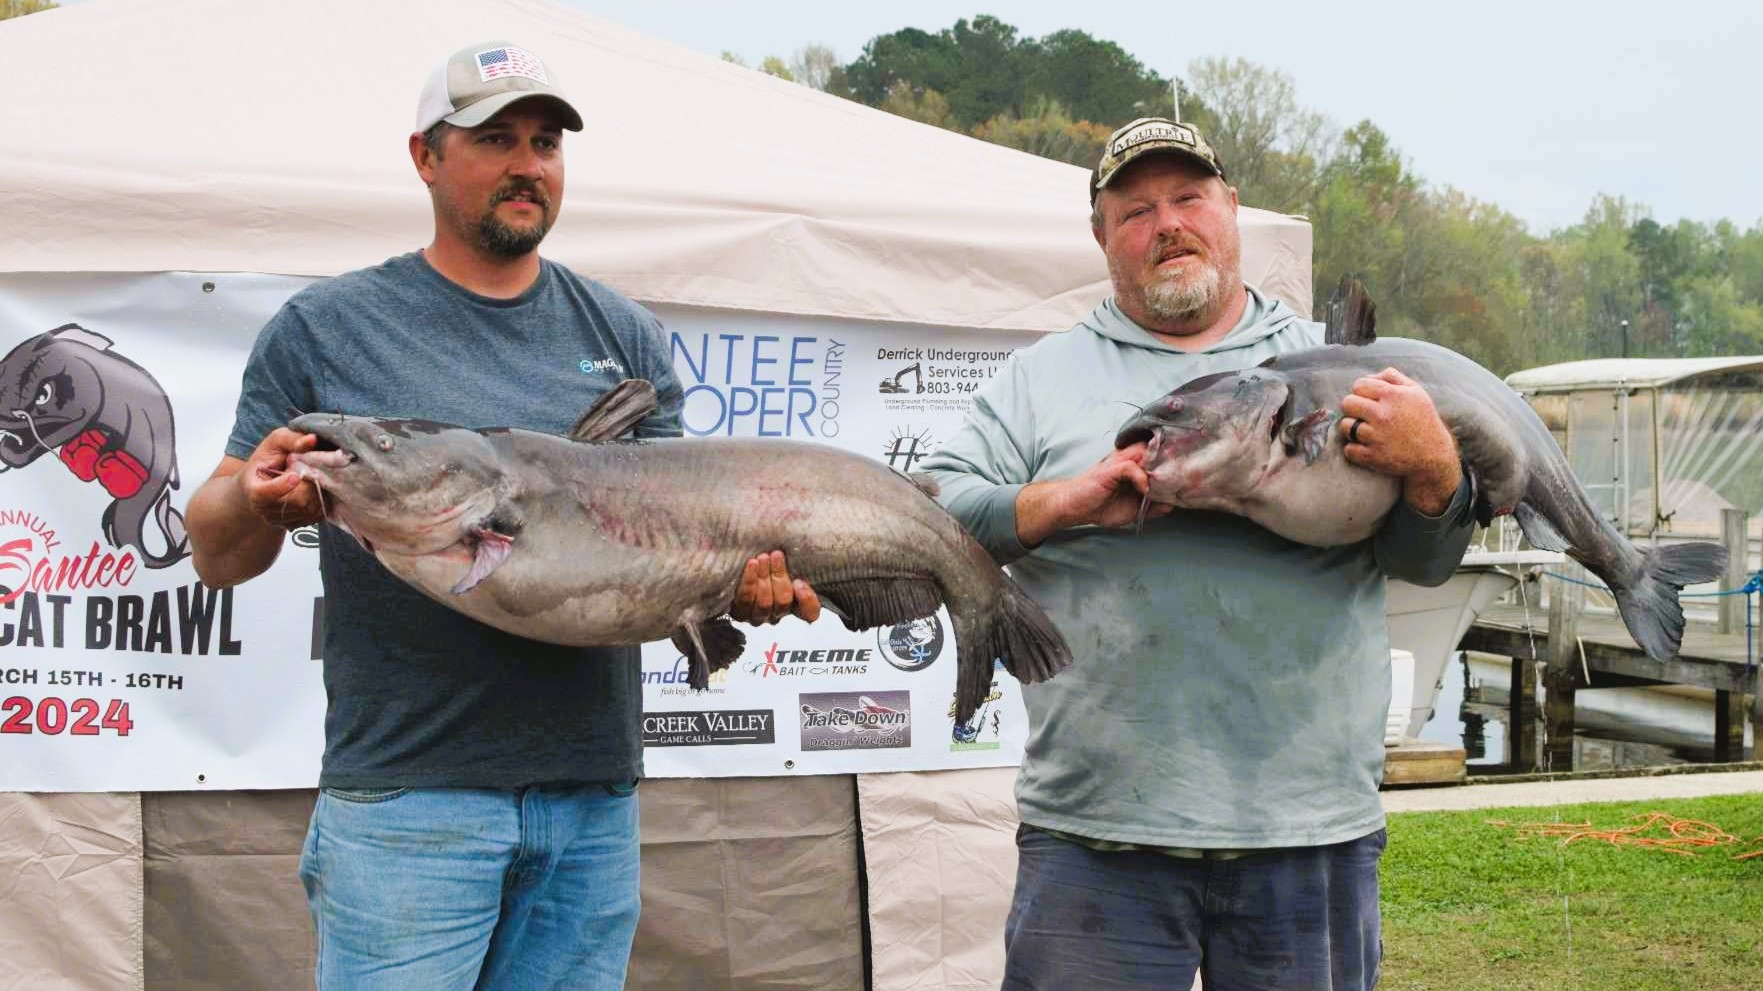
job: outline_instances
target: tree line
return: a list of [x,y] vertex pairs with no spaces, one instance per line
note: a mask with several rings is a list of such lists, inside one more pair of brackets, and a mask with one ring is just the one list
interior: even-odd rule
[[789,58],[767,57],[760,70],[910,118],[1039,155],[1090,168],[1112,130],[1136,117],[1174,114],[1197,125],[1217,148],[1244,204],[1308,218],[1313,226],[1317,310],[1345,271],[1361,273],[1378,301],[1380,332],[1426,339],[1458,350],[1499,374],[1550,362],[1609,356],[1697,356],[1763,353],[1763,220],[1658,223],[1645,205],[1619,196],[1598,195],[1577,224],[1539,235],[1502,208],[1447,186],[1435,186],[1414,172],[1391,137],[1367,119],[1344,128],[1302,105],[1289,75],[1240,59],[1202,58],[1189,64],[1186,78],[1164,78],[1113,42],[1068,29],[1032,39],[995,17],[982,15],[933,33],[910,27],[874,38],[847,64],[824,46],[808,45]]
[[[1544,234],[1532,233],[1516,215],[1448,186],[1434,186],[1413,171],[1389,136],[1367,119],[1343,129],[1301,104],[1289,75],[1240,59],[1204,58],[1191,62],[1185,79],[1164,78],[1115,43],[1070,28],[1033,39],[995,17],[981,15],[933,33],[910,27],[875,37],[847,64],[825,45],[807,45],[788,58],[767,56],[758,70],[913,119],[1041,156],[1090,168],[1112,130],[1135,117],[1176,114],[1200,127],[1220,153],[1244,204],[1308,218],[1313,227],[1316,310],[1346,271],[1362,274],[1378,302],[1380,332],[1443,343],[1501,374],[1550,362],[1605,356],[1701,356],[1763,353],[1763,220],[1657,223],[1645,205],[1617,196],[1596,196],[1578,223]],[[0,0],[0,21],[52,8],[52,0]]]
[[0,0],[0,21],[46,10],[59,6],[52,0]]

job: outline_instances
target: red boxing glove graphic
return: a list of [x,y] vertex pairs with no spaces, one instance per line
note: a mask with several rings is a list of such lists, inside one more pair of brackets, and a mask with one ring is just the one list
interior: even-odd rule
[[125,451],[119,450],[102,455],[97,462],[97,480],[114,498],[125,499],[139,493],[149,474],[138,460]]
[[102,430],[92,429],[85,432],[63,446],[59,452],[59,457],[81,481],[88,482],[95,480],[97,476],[96,466],[106,440]]
[[147,472],[135,457],[123,450],[104,452],[103,447],[107,439],[102,431],[94,429],[83,433],[62,447],[58,456],[76,476],[85,482],[98,481],[110,495],[118,499],[128,498],[138,493],[147,479]]

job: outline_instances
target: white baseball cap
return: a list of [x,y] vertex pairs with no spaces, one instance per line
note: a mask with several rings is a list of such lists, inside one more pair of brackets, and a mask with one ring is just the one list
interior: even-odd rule
[[510,104],[529,98],[543,98],[554,104],[562,114],[562,127],[576,132],[584,129],[581,116],[556,88],[543,62],[528,50],[500,41],[471,45],[452,54],[431,73],[420,95],[416,118],[416,130],[423,133],[440,121],[466,128],[479,126]]

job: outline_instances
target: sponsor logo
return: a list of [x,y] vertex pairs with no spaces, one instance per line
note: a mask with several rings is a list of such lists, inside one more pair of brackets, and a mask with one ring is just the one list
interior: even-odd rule
[[944,630],[939,618],[934,615],[879,629],[877,635],[879,653],[889,664],[902,671],[918,671],[929,667],[940,655],[945,642]]
[[[878,391],[883,395],[914,394],[924,394],[922,363],[916,362],[901,369],[893,375],[881,379]],[[909,389],[902,383],[909,374],[912,378],[913,388]]]
[[1011,354],[1011,350],[926,346],[898,348],[878,348],[874,354],[884,370],[876,385],[883,409],[890,412],[965,411],[971,406],[974,394],[996,374],[998,368]]
[[726,694],[727,669],[711,672],[709,676],[709,687],[703,692],[696,692],[688,685],[690,664],[683,655],[677,655],[670,664],[654,664],[645,660],[642,671],[642,679],[645,689],[655,689],[660,696],[694,696],[704,694]]
[[581,372],[589,374],[595,374],[611,372],[622,377],[625,373],[623,367],[619,361],[613,358],[603,358],[599,359],[585,358],[578,363],[578,367]]
[[[950,752],[990,751],[1001,749],[1002,692],[998,686],[998,682],[995,677],[980,707],[966,723],[954,724],[951,731]],[[955,700],[952,693],[947,713],[952,719],[955,713]]]
[[868,648],[784,649],[775,641],[759,660],[748,662],[745,667],[746,673],[768,678],[773,676],[860,675],[866,674],[872,661],[872,651]]
[[693,436],[832,437],[838,435],[845,345],[833,338],[721,332],[713,334],[673,332],[670,339],[672,360],[684,388],[682,421],[685,433]]
[[765,744],[775,743],[775,711],[751,709],[747,710],[714,710],[667,712],[644,712],[642,719],[642,743],[647,747]]
[[910,473],[918,461],[925,457],[934,449],[935,444],[927,428],[914,433],[910,426],[895,428],[893,434],[883,452],[886,463],[892,468],[903,473]]
[[866,693],[813,693],[800,695],[801,748],[804,752],[813,751],[909,748],[911,744],[911,716],[909,691],[873,691]]

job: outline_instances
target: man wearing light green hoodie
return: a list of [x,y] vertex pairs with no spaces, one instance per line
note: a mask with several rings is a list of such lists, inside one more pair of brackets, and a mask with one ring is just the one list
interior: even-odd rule
[[1130,409],[1203,374],[1241,369],[1322,342],[1322,328],[1242,283],[1236,198],[1215,152],[1189,124],[1142,118],[1113,134],[1091,179],[1093,233],[1107,258],[1115,293],[1075,327],[1016,353],[976,403],[960,431],[926,462],[945,505],[1048,611],[1074,649],[1074,665],[1048,682],[1023,688],[1031,728],[1017,785],[1019,870],[1006,936],[1006,991],[1187,988],[1201,972],[1207,991],[1372,988],[1381,956],[1376,867],[1385,841],[1379,791],[1390,686],[1384,576],[1437,585],[1449,577],[1470,538],[1469,489],[1452,438],[1423,389],[1393,369],[1360,381],[1342,405],[1349,460],[1402,478],[1404,497],[1374,539],[1325,549],[1294,544],[1238,516],[1153,506],[1141,535],[1130,529],[1146,487],[1143,444],[1115,452],[1112,437]]

